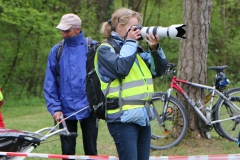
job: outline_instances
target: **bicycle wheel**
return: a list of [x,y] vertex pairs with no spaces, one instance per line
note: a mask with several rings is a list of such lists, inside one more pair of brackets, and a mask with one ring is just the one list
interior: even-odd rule
[[[216,130],[217,134],[224,138],[226,137],[222,134],[222,133],[218,126],[215,124],[213,125],[215,132]],[[216,118],[215,115],[216,117],[215,111],[216,113],[215,109],[216,111],[215,107],[216,109],[217,102],[213,107],[212,111],[213,109],[212,116],[213,120],[216,120]]]
[[[168,102],[167,108],[167,112],[165,114],[165,119],[164,117],[163,122],[160,126],[156,118],[152,121],[151,122],[151,149],[158,150],[163,150],[168,149],[177,145],[181,142],[185,135],[188,127],[188,115],[185,108],[184,107],[181,102],[180,102],[175,98],[171,96]],[[155,94],[152,100],[153,100],[153,104],[161,118],[162,119],[165,98],[164,97],[165,93],[155,93]]]
[[240,88],[235,88],[225,92],[225,96],[234,104],[237,106],[238,106],[238,108],[232,107],[229,105],[228,104],[223,98],[219,99],[216,106],[215,115],[216,120],[221,120],[232,117],[237,116],[239,116],[237,118],[229,120],[224,121],[214,124],[217,129],[218,127],[218,129],[224,137],[231,141],[233,141],[237,142],[238,140],[238,135],[240,128]]

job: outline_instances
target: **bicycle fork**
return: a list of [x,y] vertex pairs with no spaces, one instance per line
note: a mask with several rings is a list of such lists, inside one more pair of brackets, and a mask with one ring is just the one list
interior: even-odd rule
[[164,122],[167,117],[167,110],[169,102],[170,94],[167,93],[166,92],[162,98],[163,103],[164,101],[164,105],[163,109],[162,114],[159,114],[154,105],[153,106],[153,111],[155,115],[155,117],[157,120],[159,124],[159,126],[162,126],[163,127],[165,132],[168,132],[168,129],[166,127]]
[[161,126],[163,126],[165,132],[169,132],[169,131],[166,127],[164,121],[166,118],[167,120],[167,116],[169,104],[170,97],[172,89],[171,87],[164,95],[163,99],[164,105],[162,113],[162,117],[161,117],[163,122]]

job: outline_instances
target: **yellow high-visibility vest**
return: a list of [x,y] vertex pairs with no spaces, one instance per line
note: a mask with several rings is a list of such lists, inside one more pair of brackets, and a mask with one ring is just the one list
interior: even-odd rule
[[[123,101],[126,100],[133,100],[140,101],[138,100],[147,101],[151,100],[154,90],[152,78],[152,75],[149,69],[145,63],[139,55],[137,55],[138,65],[135,61],[128,75],[123,79],[122,80],[122,97]],[[116,80],[112,81],[107,95],[107,98],[118,98],[119,96],[120,86],[119,79],[114,79]],[[144,104],[134,105],[130,105],[126,104],[122,106],[122,111],[131,109],[144,107]],[[100,77],[99,79],[101,84],[101,89],[105,94],[107,89],[108,83],[103,82]],[[97,60],[98,62],[98,50],[97,50],[94,61],[94,65],[99,78]],[[107,111],[108,114],[112,114],[116,113],[120,111],[120,107],[116,109],[112,109]],[[100,45],[105,45],[109,47],[113,47],[110,45],[104,43]]]

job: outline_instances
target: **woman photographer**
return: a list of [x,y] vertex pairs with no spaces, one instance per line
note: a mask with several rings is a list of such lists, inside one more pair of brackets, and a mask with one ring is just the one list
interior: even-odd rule
[[99,47],[95,57],[95,67],[101,83],[101,89],[104,93],[107,89],[107,100],[109,103],[108,107],[106,120],[109,131],[115,142],[118,154],[120,160],[148,160],[150,155],[150,139],[151,137],[150,120],[154,119],[152,108],[149,104],[150,101],[154,92],[152,78],[162,75],[166,71],[167,61],[163,51],[159,43],[159,37],[151,33],[144,39],[148,45],[148,52],[144,51],[138,44],[138,40],[141,39],[140,27],[138,26],[142,24],[142,14],[126,8],[122,8],[115,11],[112,15],[111,19],[102,24],[101,32],[105,38],[112,38],[120,48],[120,53],[116,53],[111,45],[107,43],[102,43]]

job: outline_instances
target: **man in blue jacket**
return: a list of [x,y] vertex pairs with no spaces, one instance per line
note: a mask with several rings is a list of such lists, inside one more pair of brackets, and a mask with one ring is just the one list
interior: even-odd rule
[[[44,95],[46,102],[47,108],[54,120],[59,121],[61,117],[65,118],[70,116],[66,121],[67,129],[68,127],[69,132],[77,132],[77,124],[79,120],[81,126],[83,143],[85,155],[97,155],[97,149],[96,144],[98,131],[96,122],[96,118],[95,114],[88,105],[88,103],[85,91],[85,86],[84,82],[86,74],[86,60],[87,46],[85,37],[83,32],[81,28],[81,19],[77,15],[73,14],[66,14],[62,16],[62,17],[60,22],[56,28],[60,30],[64,39],[64,43],[62,49],[62,55],[57,65],[56,56],[59,48],[59,44],[56,44],[51,50],[48,58],[45,78],[44,85]],[[66,136],[61,136],[62,154],[67,155],[74,155],[76,146],[76,137]],[[59,69],[59,81],[57,79],[56,64]],[[62,125],[59,126],[62,128]],[[73,114],[77,112],[77,114]]]

